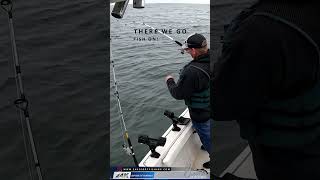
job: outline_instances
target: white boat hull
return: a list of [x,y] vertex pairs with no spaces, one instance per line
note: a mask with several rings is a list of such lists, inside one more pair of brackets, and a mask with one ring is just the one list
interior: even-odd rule
[[[142,160],[139,165],[141,167],[182,167],[190,169],[190,170],[203,169],[202,164],[209,161],[209,154],[205,151],[200,149],[201,143],[198,134],[194,133],[194,129],[192,127],[192,123],[190,122],[186,125],[177,125],[182,129],[179,131],[172,131],[173,125],[170,126],[169,129],[161,136],[166,138],[166,144],[162,147],[160,146],[155,149],[160,154],[160,158],[155,158],[151,157],[151,152],[150,150]],[[188,108],[180,115],[186,118],[190,118]],[[210,169],[205,169],[208,171]]]

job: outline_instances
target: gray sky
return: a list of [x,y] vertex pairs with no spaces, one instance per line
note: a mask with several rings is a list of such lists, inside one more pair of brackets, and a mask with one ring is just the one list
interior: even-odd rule
[[[201,4],[210,4],[210,0],[145,0],[146,5],[148,3],[186,3]],[[133,0],[129,0],[131,1],[128,3],[132,3]]]

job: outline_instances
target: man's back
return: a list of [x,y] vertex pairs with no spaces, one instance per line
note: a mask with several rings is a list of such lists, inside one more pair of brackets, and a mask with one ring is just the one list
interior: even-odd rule
[[[171,81],[168,82],[170,94],[177,99],[183,99],[188,102],[191,98],[194,93],[200,92],[207,89],[209,85],[210,69],[210,64],[209,54],[204,54],[199,57],[198,60],[194,60],[189,63],[185,66],[181,72],[179,80],[176,85]],[[194,108],[188,105],[191,118],[198,122],[202,122],[207,121],[210,117],[210,110],[209,106],[205,107],[196,107]],[[209,101],[205,104],[209,103]]]
[[[317,75],[319,68],[319,58],[314,46],[302,36],[290,27],[266,17],[252,15],[244,20],[239,28],[231,38],[228,47],[224,48],[222,55],[218,62],[214,65],[213,94],[213,100],[212,104],[214,112],[214,120],[255,119],[261,105],[270,100],[287,99],[299,95],[314,86],[319,77]],[[280,17],[288,16],[292,17],[290,12],[295,12],[295,9],[298,5],[287,6],[275,5],[271,3],[261,3],[257,8],[256,12],[260,11],[269,12],[274,14],[278,13]],[[311,21],[302,27],[319,45],[320,43],[320,25],[315,22],[316,16],[310,19],[308,15],[300,14],[300,18],[294,18],[305,22],[304,19]],[[309,5],[309,9],[315,9],[314,6]],[[318,25],[310,27],[312,23]],[[306,8],[306,13],[311,11]],[[292,22],[293,20],[286,18]]]
[[[179,81],[175,84],[174,78],[170,75],[166,77],[166,83],[168,87],[170,94],[176,99],[181,100],[183,99],[188,107],[190,116],[192,121],[192,125],[195,130],[198,134],[201,142],[203,145],[203,149],[210,153],[211,151],[211,143],[210,126],[211,122],[210,115],[210,93],[209,89],[210,73],[210,64],[209,51],[207,46],[207,42],[204,36],[198,33],[194,33],[188,37],[182,46],[182,52],[186,52],[192,57],[192,61],[185,66],[180,73]],[[210,168],[210,161],[203,163],[203,168]]]
[[[319,84],[320,60],[318,55],[317,46],[320,46],[320,25],[316,22],[319,15],[319,3],[289,3],[265,2],[261,1],[255,8],[251,15],[240,23],[238,27],[226,37],[224,48],[221,57],[214,66],[214,72],[212,102],[213,120],[237,120],[240,126],[241,136],[249,141],[258,177],[268,179],[277,179],[275,173],[282,174],[282,177],[289,177],[290,173],[299,176],[309,172],[316,173],[318,165],[314,159],[311,163],[309,156],[313,156],[320,161],[320,117],[319,112],[320,100],[311,99],[309,104],[315,104],[314,108],[302,105],[295,98],[301,95],[303,100],[315,85]],[[303,113],[299,113],[297,109],[292,110],[290,106],[291,101],[300,106]],[[309,162],[308,167],[304,168],[301,162]],[[311,121],[315,121],[311,126],[305,126]],[[294,120],[298,126],[291,126]],[[318,95],[317,92],[313,92],[315,99]],[[287,106],[281,106],[287,102]],[[300,167],[301,171],[297,171]]]

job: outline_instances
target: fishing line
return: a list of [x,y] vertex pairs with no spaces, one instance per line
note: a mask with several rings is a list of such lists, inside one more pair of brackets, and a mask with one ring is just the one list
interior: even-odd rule
[[[122,145],[127,154],[132,156],[134,161],[135,165],[138,166],[138,163],[134,153],[133,147],[129,136],[128,131],[126,127],[124,118],[120,101],[119,93],[117,85],[118,85],[116,78],[115,71],[115,67],[112,52],[112,48],[111,37],[110,40],[110,54],[112,67],[114,84],[115,90],[114,95],[116,96],[118,105],[118,108],[120,116],[120,121],[121,129],[123,137],[123,141],[124,141],[123,145]],[[160,33],[166,37],[173,41],[180,46],[182,46],[182,43],[173,39],[173,38],[168,35],[167,35],[162,32],[158,31]],[[153,29],[155,29],[155,28],[145,23],[141,23],[144,25]],[[125,142],[125,139],[127,140],[129,146],[128,148]],[[183,53],[183,51],[180,52]]]
[[[124,150],[127,154],[132,156],[133,159],[135,164],[138,168],[138,163],[137,159],[136,159],[132,144],[129,136],[128,131],[126,127],[124,118],[120,101],[120,98],[117,83],[115,72],[115,67],[112,53],[111,38],[110,39],[110,54],[112,67],[114,84],[115,90],[114,95],[116,96],[118,105],[118,108],[120,116],[120,122],[122,134],[120,135],[122,136],[124,141],[123,145],[122,145]],[[127,140],[128,146],[126,145],[125,140]]]
[[[160,31],[156,31],[158,32],[169,39],[173,41],[180,46],[182,46],[182,43],[181,43],[168,35]],[[156,28],[154,28],[154,27],[147,24],[143,22],[142,23],[140,22],[136,22],[142,24],[148,27],[154,29],[152,30],[156,30]],[[132,21],[135,22],[137,21]]]
[[[29,156],[27,144],[27,139],[25,133],[25,129],[23,120],[23,116],[22,111],[18,110],[19,112],[21,127],[21,131],[23,138],[24,145],[26,158],[27,162],[28,169],[30,178],[33,179],[34,179],[34,177],[32,172],[31,163],[31,159],[30,161]],[[13,4],[7,1],[1,1],[1,8],[4,10],[8,13],[13,10]],[[18,87],[18,81],[16,77],[15,79],[16,87]],[[16,89],[17,95],[19,95],[19,90],[18,88]],[[9,17],[13,15],[10,12]],[[13,47],[12,46],[12,51],[14,51]]]
[[[126,128],[121,106],[119,94],[117,84],[118,84],[116,79],[115,72],[114,64],[113,59],[112,49],[111,38],[110,39],[110,53],[113,75],[114,84],[113,86],[115,89],[114,95],[116,96],[118,104],[118,111],[120,115],[120,124],[121,132],[120,136],[122,137],[123,143],[122,148],[123,146],[124,152],[125,150],[127,154],[131,154],[130,153],[127,149],[126,143],[124,135],[124,133],[126,130]],[[118,19],[117,22],[118,24]]]
[[[11,0],[1,0],[1,7],[8,13],[8,17],[10,33],[11,42],[12,48],[13,58],[15,69],[15,75],[17,90],[17,94],[19,98],[14,101],[15,106],[22,111],[20,111],[20,117],[22,121],[22,114],[23,111],[24,118],[27,126],[27,130],[33,158],[34,163],[38,177],[39,180],[43,179],[36,149],[30,123],[29,108],[29,103],[25,95],[23,88],[22,78],[21,71],[21,67],[19,64],[18,55],[15,40],[13,23],[12,16],[13,18],[12,11],[13,5]],[[23,134],[24,138],[25,142],[27,138],[26,139],[24,132]],[[22,128],[24,127],[22,122]]]
[[[173,41],[180,46],[182,46],[182,42],[181,44],[179,41],[173,39],[173,38],[166,34],[160,31],[156,31],[168,38]],[[155,30],[155,28],[145,23],[142,24],[144,25],[151,28]]]
[[[172,41],[173,41],[180,46],[182,46],[182,43],[181,43],[168,35],[160,31],[156,31],[158,32]],[[148,27],[154,29],[152,30],[156,30],[156,28],[154,28],[154,27],[147,24],[143,22],[140,24],[142,24]],[[213,176],[215,178],[220,178],[220,177],[216,175],[211,172],[211,176]],[[184,49],[181,49],[181,54],[184,54]],[[172,142],[174,143],[176,140],[176,139]],[[165,154],[166,154],[169,152],[167,151]],[[169,145],[172,146],[172,145],[173,144]]]

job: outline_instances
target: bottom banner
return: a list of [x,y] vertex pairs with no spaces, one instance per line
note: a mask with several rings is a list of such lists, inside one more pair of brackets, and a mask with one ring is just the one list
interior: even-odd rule
[[114,167],[116,168],[111,168],[112,173],[110,178],[113,179],[210,179],[210,173],[205,170],[201,169],[202,170],[183,170],[176,168],[156,168],[154,167],[150,169],[149,168],[125,167]]

